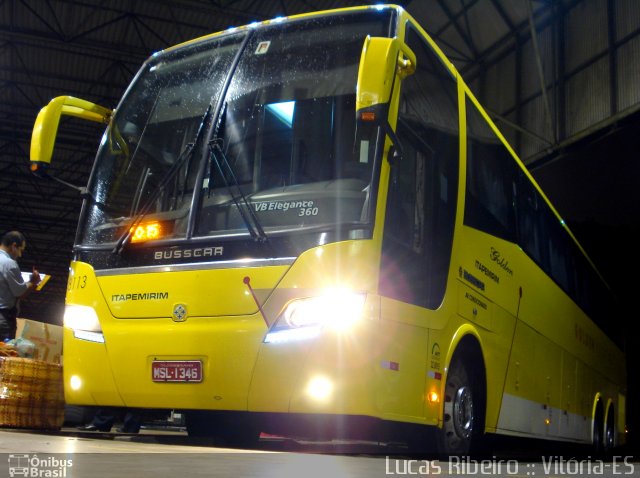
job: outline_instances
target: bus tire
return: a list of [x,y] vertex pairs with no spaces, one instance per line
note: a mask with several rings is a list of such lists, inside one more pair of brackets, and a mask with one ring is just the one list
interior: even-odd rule
[[466,361],[456,353],[448,371],[443,400],[443,426],[438,435],[438,450],[444,457],[455,456],[464,456],[478,452],[478,443],[483,427],[484,397],[481,396],[481,388],[476,378],[479,374],[472,374],[470,368],[466,366]]
[[603,407],[600,400],[596,405],[596,409],[594,417],[593,428],[593,438],[592,442],[595,455],[599,457],[603,456],[604,450],[604,421],[603,414],[604,416]]
[[603,451],[605,456],[609,456],[612,452],[615,446],[615,432],[613,407],[610,407],[607,413],[607,418],[604,423],[603,446]]

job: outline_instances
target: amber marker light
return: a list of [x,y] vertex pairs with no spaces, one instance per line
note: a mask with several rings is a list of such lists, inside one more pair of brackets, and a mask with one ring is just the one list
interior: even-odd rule
[[366,111],[361,113],[361,120],[366,121],[374,121],[376,120],[376,116],[375,112],[370,111]]
[[437,392],[433,391],[430,391],[428,395],[428,399],[430,403],[438,403],[439,401],[439,396]]
[[131,242],[135,243],[158,239],[162,236],[162,231],[160,223],[156,222],[141,224],[130,230],[131,234]]

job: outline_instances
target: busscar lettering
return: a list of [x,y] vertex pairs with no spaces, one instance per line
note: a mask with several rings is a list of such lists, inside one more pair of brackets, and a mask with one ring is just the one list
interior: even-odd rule
[[222,256],[224,252],[224,248],[221,246],[216,246],[214,247],[208,247],[188,249],[181,249],[157,251],[154,254],[154,260],[163,260],[189,258],[201,258]]
[[166,292],[145,292],[141,293],[135,293],[117,294],[113,294],[111,298],[112,302],[138,301],[153,300],[163,300],[168,299],[170,293]]

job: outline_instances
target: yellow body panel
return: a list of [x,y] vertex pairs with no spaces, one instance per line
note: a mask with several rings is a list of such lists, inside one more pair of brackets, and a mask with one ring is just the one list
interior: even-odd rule
[[[87,403],[84,388],[92,390],[94,382],[101,389],[111,384],[101,382],[103,373],[94,374],[96,366],[110,370],[108,375],[114,378],[109,400],[120,397],[121,403],[108,403],[139,407],[172,407],[172,403],[180,403],[186,408],[214,408],[246,410],[247,390],[258,349],[267,327],[242,279],[249,274],[254,285],[273,288],[286,268],[276,267],[258,270],[241,269],[121,275],[96,278],[89,265],[73,262],[69,284],[80,284],[67,294],[67,303],[92,306],[98,314],[105,339],[105,345],[72,338],[72,331],[66,330],[64,357],[94,356],[92,361],[76,360],[65,365],[65,379],[68,384],[71,376],[78,375],[87,386],[75,393],[67,386],[67,402],[72,403]],[[152,383],[151,378],[151,364],[152,360],[202,360],[204,381],[196,384]],[[184,304],[188,316],[180,322],[171,319],[174,304]],[[202,282],[218,285],[208,291],[192,294]],[[154,291],[160,291],[157,298],[149,298]]]

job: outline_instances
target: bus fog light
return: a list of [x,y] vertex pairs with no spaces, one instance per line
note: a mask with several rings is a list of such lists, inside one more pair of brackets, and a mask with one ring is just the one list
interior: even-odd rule
[[320,376],[314,378],[310,380],[307,386],[306,391],[309,396],[317,400],[327,400],[331,395],[333,391],[333,385],[332,381],[325,377]]
[[75,391],[79,390],[82,386],[82,381],[80,377],[76,375],[72,375],[74,376],[71,376],[69,384],[70,384],[70,388]]

